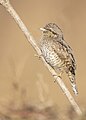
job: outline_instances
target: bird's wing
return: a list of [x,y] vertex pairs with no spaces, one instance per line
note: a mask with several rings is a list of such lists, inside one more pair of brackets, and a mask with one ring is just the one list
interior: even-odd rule
[[76,69],[76,64],[75,59],[73,55],[73,53],[71,47],[67,44],[65,40],[63,41],[64,40],[57,42],[59,41],[56,41],[54,42],[53,45],[55,51],[56,51],[60,58],[66,60],[64,61],[68,61],[73,68]]

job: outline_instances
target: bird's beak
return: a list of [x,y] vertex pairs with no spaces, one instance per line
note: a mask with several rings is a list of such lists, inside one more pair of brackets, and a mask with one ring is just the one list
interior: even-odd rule
[[41,31],[46,32],[47,30],[43,28],[40,28]]

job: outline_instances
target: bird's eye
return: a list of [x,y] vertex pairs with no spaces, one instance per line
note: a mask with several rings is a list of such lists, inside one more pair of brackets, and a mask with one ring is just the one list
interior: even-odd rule
[[51,27],[49,31],[53,33],[52,34],[56,35],[54,36],[58,36],[58,35]]
[[51,31],[54,31],[53,28],[50,28]]

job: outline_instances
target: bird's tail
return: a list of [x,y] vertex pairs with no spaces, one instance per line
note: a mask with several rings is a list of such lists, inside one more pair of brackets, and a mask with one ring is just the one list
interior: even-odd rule
[[75,75],[70,72],[68,74],[70,81],[73,91],[76,96],[78,95],[78,90],[76,84]]

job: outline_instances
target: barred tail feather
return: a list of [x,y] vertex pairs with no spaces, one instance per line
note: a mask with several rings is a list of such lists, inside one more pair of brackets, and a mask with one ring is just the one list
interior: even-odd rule
[[76,96],[78,95],[78,90],[76,84],[75,75],[74,75],[70,73],[71,74],[68,74],[70,81],[73,91]]

